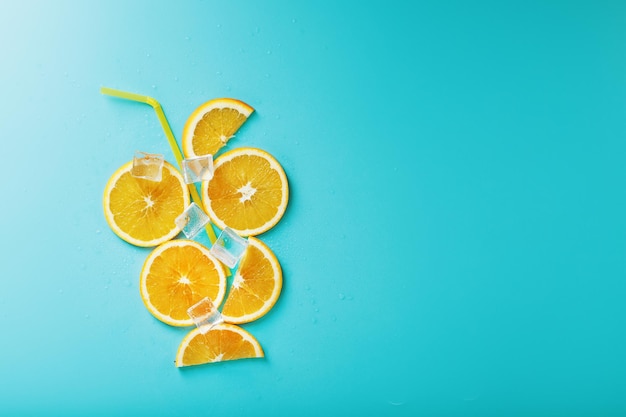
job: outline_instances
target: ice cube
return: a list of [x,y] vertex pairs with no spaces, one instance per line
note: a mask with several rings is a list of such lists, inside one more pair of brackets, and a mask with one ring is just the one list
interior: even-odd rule
[[175,223],[182,231],[187,238],[191,239],[198,234],[209,221],[209,217],[204,212],[196,203],[192,202],[185,210],[182,214],[175,219]]
[[162,178],[162,172],[164,161],[164,156],[161,154],[153,154],[137,151],[134,156],[133,161],[133,165],[131,171],[131,175],[135,177],[157,182],[160,182]]
[[209,154],[207,155],[184,159],[182,162],[182,168],[184,181],[188,184],[210,180],[213,176],[213,156]]
[[200,330],[201,333],[206,333],[214,326],[223,322],[223,317],[209,297],[205,297],[187,310],[188,315],[191,317],[195,324]]
[[230,268],[233,268],[242,257],[248,245],[248,240],[239,236],[230,228],[226,227],[222,231],[217,239],[210,249],[211,254]]

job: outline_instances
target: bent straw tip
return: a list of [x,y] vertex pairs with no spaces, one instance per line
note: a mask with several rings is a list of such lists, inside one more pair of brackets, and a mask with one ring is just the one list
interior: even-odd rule
[[157,110],[161,107],[159,102],[155,99],[149,96],[141,95],[120,90],[118,90],[106,87],[101,87],[100,90],[102,94],[104,94],[133,101],[141,102],[147,104],[151,106]]

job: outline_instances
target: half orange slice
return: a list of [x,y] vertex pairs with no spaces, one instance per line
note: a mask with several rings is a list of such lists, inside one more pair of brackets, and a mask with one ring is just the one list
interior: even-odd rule
[[183,340],[179,346],[175,362],[176,366],[180,367],[248,358],[257,358],[264,357],[264,353],[259,343],[250,333],[238,326],[224,323],[214,327],[203,335],[198,328],[191,331]]
[[231,288],[222,310],[222,316],[226,322],[239,324],[254,321],[265,315],[275,304],[279,297],[282,287],[282,272],[279,262],[268,246],[258,239],[251,236],[248,240],[249,245],[233,280]]
[[253,111],[252,107],[242,101],[230,98],[219,98],[208,101],[197,108],[187,120],[183,130],[182,143],[183,152],[187,158],[191,157],[209,154],[214,155],[230,140],[247,119]]

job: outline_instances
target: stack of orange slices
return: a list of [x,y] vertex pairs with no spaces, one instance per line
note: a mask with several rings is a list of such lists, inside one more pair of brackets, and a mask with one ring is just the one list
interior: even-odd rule
[[[269,312],[278,300],[282,287],[282,269],[272,250],[256,236],[274,227],[285,213],[289,195],[287,178],[283,169],[276,159],[261,149],[245,147],[230,150],[215,158],[213,179],[201,184],[202,203],[213,224],[221,229],[228,227],[248,239],[248,247],[236,270],[227,289],[227,269],[201,243],[187,239],[173,239],[181,233],[174,221],[190,203],[188,190],[180,172],[168,163],[164,163],[162,179],[157,182],[131,176],[132,162],[126,163],[111,176],[105,187],[103,202],[105,218],[114,233],[127,242],[136,246],[155,247],[145,261],[140,274],[140,295],[147,310],[157,319],[171,326],[185,327],[194,325],[186,310],[203,298],[208,296],[216,306],[220,306],[224,322],[204,332],[194,328],[185,336],[179,346],[174,364],[180,367],[238,359],[264,357],[264,351],[256,338],[239,325],[259,319]],[[224,147],[253,112],[252,107],[239,100],[225,98],[211,100],[198,107],[188,119],[184,127],[182,145],[186,158],[209,154],[214,156]]]

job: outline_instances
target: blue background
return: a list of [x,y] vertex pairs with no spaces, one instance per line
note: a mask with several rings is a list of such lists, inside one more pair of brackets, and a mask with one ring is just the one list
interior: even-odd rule
[[[0,122],[2,142],[0,227],[5,243],[0,251],[1,278],[0,415],[322,415],[544,416],[626,415],[626,164],[626,3],[619,1],[501,1],[244,2],[112,1],[13,2],[0,13]],[[214,97],[236,97],[257,109],[228,147],[255,146],[271,152],[283,165],[290,181],[291,200],[283,221],[261,237],[275,252],[284,270],[284,289],[276,306],[265,318],[245,326],[263,345],[267,358],[179,369],[172,362],[186,329],[171,328],[154,319],[143,306],[138,290],[139,272],[149,250],[130,246],[110,232],[102,212],[102,193],[109,176],[138,150],[161,153],[175,162],[152,108],[100,95],[101,85],[153,96],[160,101],[179,141],[185,120],[198,105]]]

